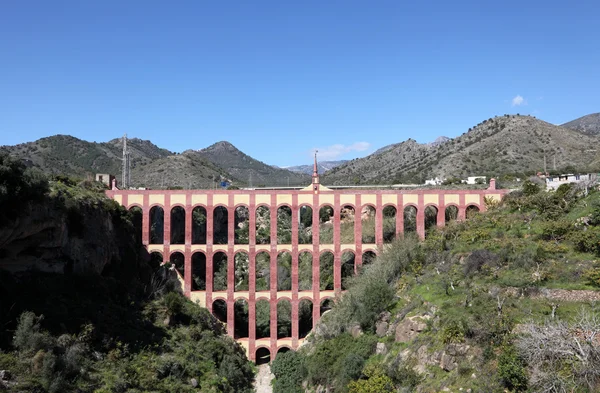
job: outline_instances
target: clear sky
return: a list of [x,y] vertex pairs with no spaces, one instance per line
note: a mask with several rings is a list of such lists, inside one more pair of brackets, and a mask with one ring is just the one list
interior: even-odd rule
[[343,159],[366,155],[379,147],[411,138],[427,143],[441,135],[455,137],[486,118],[507,113],[528,113],[552,123],[562,123],[600,110],[600,1],[510,1],[349,1],[259,1],[132,1],[48,1],[0,1],[0,145],[21,143],[56,134],[68,134],[90,141],[107,141],[123,134],[146,139],[172,151],[201,148],[226,139],[251,156],[271,164],[285,166],[310,162],[310,151],[319,147],[321,159]]

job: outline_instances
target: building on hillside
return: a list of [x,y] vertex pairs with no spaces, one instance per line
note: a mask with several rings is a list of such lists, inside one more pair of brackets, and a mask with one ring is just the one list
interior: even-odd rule
[[443,181],[443,179],[440,179],[436,177],[431,179],[425,180],[425,185],[432,185],[436,186],[437,185],[441,185]]
[[553,190],[557,189],[560,185],[564,184],[584,182],[591,181],[596,181],[598,178],[598,174],[593,173],[591,174],[563,174],[556,176],[548,176],[545,178],[546,182],[546,186],[547,190]]
[[115,179],[114,175],[97,173],[95,176],[95,180],[103,183],[109,190],[110,188],[111,190],[113,181]]
[[[466,184],[472,184],[470,185],[479,184],[483,184],[487,183],[487,179],[486,176],[470,176],[472,177],[468,177],[466,181]],[[477,180],[480,179],[479,181]]]

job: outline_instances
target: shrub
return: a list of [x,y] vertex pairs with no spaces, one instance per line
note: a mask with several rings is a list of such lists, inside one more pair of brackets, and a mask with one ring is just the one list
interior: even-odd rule
[[504,345],[498,360],[498,374],[504,386],[512,391],[519,392],[526,391],[528,383],[525,365],[523,360],[518,354],[513,345]]
[[575,247],[578,251],[585,252],[594,253],[600,256],[600,227],[589,227],[584,230],[576,231],[571,234],[569,238],[574,243]]
[[273,385],[273,393],[301,393],[305,390],[301,389],[302,382],[306,376],[306,369],[304,365],[304,359],[302,355],[294,351],[290,351],[278,354],[277,356],[271,365],[271,370],[275,376],[275,378]]
[[556,221],[548,221],[542,224],[542,232],[540,236],[542,240],[548,240],[557,241],[564,240],[574,228],[572,222],[568,220],[563,219]]

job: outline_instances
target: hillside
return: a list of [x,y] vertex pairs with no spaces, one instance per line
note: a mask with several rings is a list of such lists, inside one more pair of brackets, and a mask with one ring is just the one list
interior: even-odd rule
[[253,186],[261,185],[274,186],[289,186],[306,185],[310,183],[310,177],[285,169],[278,168],[268,165],[245,154],[228,142],[221,141],[199,151],[200,155],[217,166],[230,173],[232,177],[238,179],[245,184],[249,184],[251,180]]
[[516,174],[524,176],[543,170],[545,155],[548,171],[553,170],[556,162],[556,170],[576,170],[583,171],[600,169],[600,157],[590,148],[600,143],[600,138],[557,126],[529,116],[506,115],[486,120],[473,127],[469,131],[458,137],[441,144],[420,144],[412,139],[393,145],[388,149],[364,158],[353,160],[326,173],[322,181],[326,184],[348,184],[423,183],[425,179],[436,177],[449,177],[454,176],[462,178],[475,175],[497,176],[501,174]]
[[574,120],[561,125],[562,127],[578,131],[585,134],[599,136],[600,134],[600,113],[594,113],[578,118]]
[[271,367],[275,375],[274,393],[303,392],[298,386],[306,386],[308,390],[357,393],[372,392],[577,392],[600,392],[600,340],[600,312],[596,304],[600,299],[600,242],[600,190],[567,185],[552,193],[541,191],[534,183],[526,182],[523,190],[507,195],[502,203],[488,204],[489,210],[462,222],[451,221],[443,228],[429,232],[424,242],[408,236],[392,244],[352,281],[346,293],[320,321],[301,350],[276,357]]
[[[339,160],[335,161],[318,161],[318,168],[319,174],[321,174],[336,167],[348,162],[348,160]],[[290,171],[310,175],[312,175],[314,167],[313,165],[300,165],[294,166],[284,168]]]

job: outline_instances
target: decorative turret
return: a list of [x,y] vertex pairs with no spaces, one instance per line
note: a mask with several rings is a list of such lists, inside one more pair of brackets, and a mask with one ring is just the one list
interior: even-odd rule
[[313,187],[316,191],[318,188],[319,182],[319,178],[317,160],[317,156],[318,150],[315,151],[314,160],[314,167],[313,169],[312,180]]

